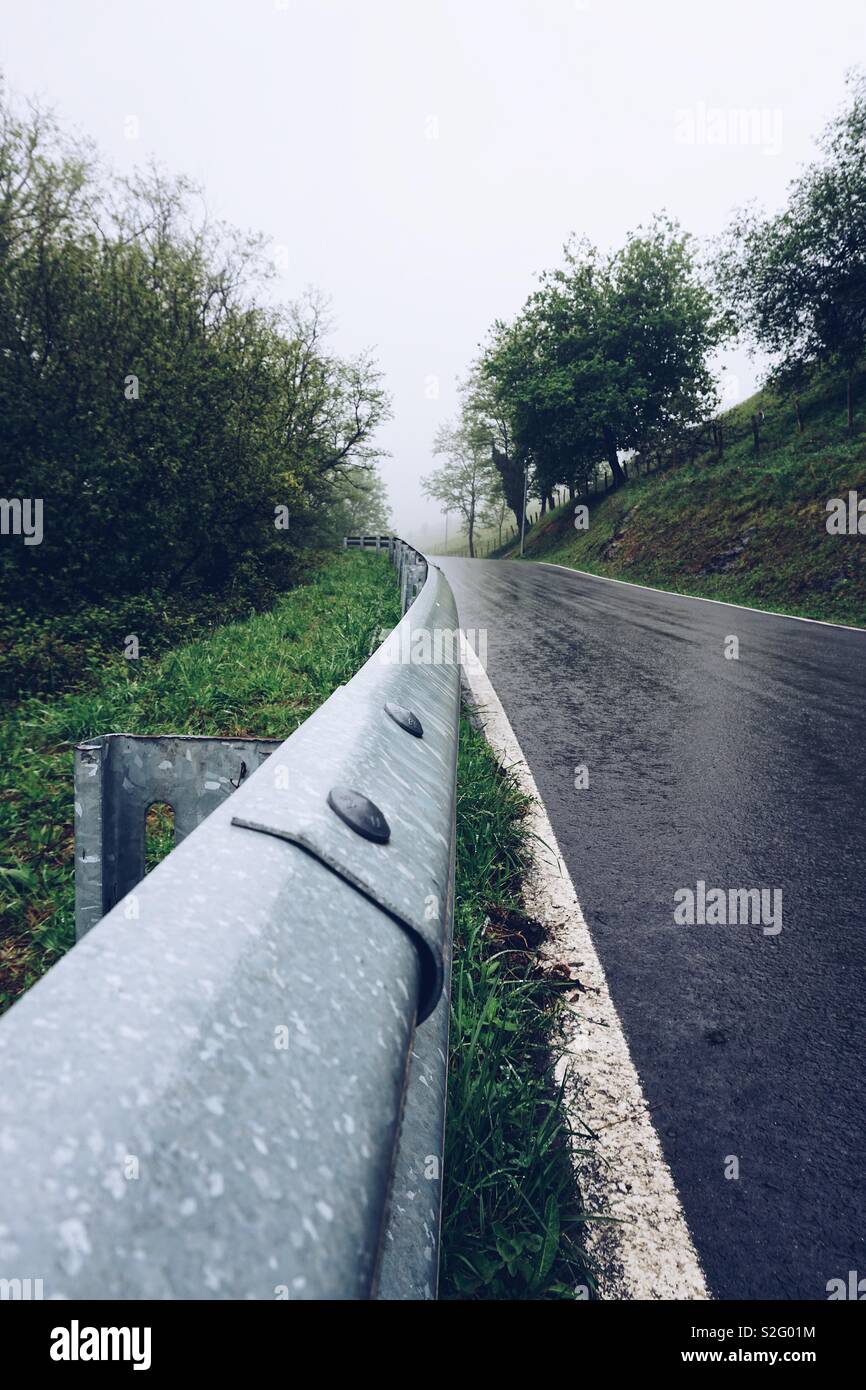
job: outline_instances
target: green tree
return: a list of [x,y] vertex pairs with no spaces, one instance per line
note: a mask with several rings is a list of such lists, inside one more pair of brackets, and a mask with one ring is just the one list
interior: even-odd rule
[[497,532],[497,546],[502,547],[503,531],[509,505],[500,481],[493,482],[491,491],[485,499],[479,522],[485,527],[495,528]]
[[348,535],[388,535],[392,530],[386,487],[378,473],[358,467],[344,472],[335,484],[329,505],[322,511],[319,534],[332,543]]
[[[329,351],[327,306],[315,293],[280,309],[259,303],[259,289],[269,272],[262,241],[210,220],[191,184],[150,169],[121,181],[103,173],[88,146],[67,140],[50,117],[33,108],[23,114],[0,92],[0,416],[3,495],[43,500],[44,540],[38,547],[4,544],[0,558],[0,591],[26,586],[30,603],[47,607],[183,585],[218,588],[255,569],[289,581],[297,549],[316,541],[323,513],[345,501],[344,480],[372,473],[379,454],[374,435],[391,407],[371,354],[344,359]],[[277,509],[293,518],[288,531],[276,526]]]
[[771,356],[768,379],[781,389],[796,391],[818,366],[840,369],[846,375],[848,428],[854,428],[853,370],[864,353],[866,329],[866,75],[851,72],[848,78],[848,104],[827,126],[819,139],[821,154],[790,186],[786,205],[780,213],[766,217],[753,207],[740,211],[719,247],[716,275],[740,331]]
[[441,426],[434,440],[434,454],[444,458],[444,464],[421,481],[426,496],[441,503],[444,510],[456,512],[462,517],[467,537],[470,556],[474,557],[475,532],[483,510],[497,484],[489,451],[489,441],[476,423],[462,416],[455,422]]
[[541,275],[539,286],[512,324],[496,323],[478,369],[511,422],[517,452],[532,462],[535,490],[544,500],[558,482],[572,487],[588,478],[600,458],[607,460],[616,486],[624,479],[618,453],[645,445],[649,438],[672,434],[705,415],[716,399],[708,359],[725,328],[700,274],[691,240],[670,220],[660,217],[631,236],[622,250],[604,259],[587,241],[571,241],[565,249],[563,266]]
[[472,368],[463,390],[462,416],[475,436],[489,439],[491,461],[498,474],[501,491],[507,506],[514,514],[518,529],[522,524],[525,492],[524,475],[530,461],[525,449],[519,444],[513,417],[514,403],[505,382],[498,378],[493,368],[498,345],[496,328],[486,351]]

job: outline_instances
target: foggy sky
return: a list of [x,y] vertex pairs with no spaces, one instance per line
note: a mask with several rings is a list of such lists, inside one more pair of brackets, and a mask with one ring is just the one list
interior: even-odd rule
[[[437,518],[437,507],[421,498],[418,478],[434,466],[430,446],[437,425],[456,409],[455,387],[493,318],[513,315],[533,286],[534,273],[557,262],[562,244],[572,230],[609,249],[662,208],[702,238],[723,230],[733,208],[753,198],[775,207],[798,168],[814,153],[813,138],[842,100],[845,69],[866,59],[866,9],[860,0],[825,0],[819,6],[780,0],[732,0],[710,6],[697,0],[178,0],[0,0],[2,69],[13,92],[43,97],[64,123],[91,135],[119,171],[152,157],[203,184],[216,214],[272,237],[281,264],[280,297],[293,298],[311,283],[332,296],[338,325],[334,346],[345,353],[374,345],[394,399],[395,418],[381,437],[393,456],[383,464],[397,529],[406,534]],[[741,350],[728,353],[730,397],[741,398],[754,388],[755,370]],[[758,113],[741,126],[740,111]]]

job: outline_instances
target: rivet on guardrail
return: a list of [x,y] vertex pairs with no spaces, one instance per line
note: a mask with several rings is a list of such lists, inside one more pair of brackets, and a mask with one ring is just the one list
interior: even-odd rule
[[374,842],[384,844],[390,840],[390,828],[386,819],[381,811],[371,800],[361,793],[346,786],[338,785],[330,790],[327,800],[330,807],[348,826],[362,836]]
[[413,711],[403,706],[393,702],[387,702],[384,706],[385,711],[399,726],[412,735],[417,738],[423,737],[423,727],[420,721]]

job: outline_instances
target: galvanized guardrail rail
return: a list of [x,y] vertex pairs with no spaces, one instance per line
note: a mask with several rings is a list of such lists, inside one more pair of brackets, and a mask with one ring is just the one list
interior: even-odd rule
[[0,1279],[41,1279],[45,1299],[330,1299],[435,1297],[442,1168],[453,881],[459,670],[453,661],[405,660],[406,634],[456,632],[455,603],[443,575],[403,541],[374,537],[378,549],[386,545],[400,573],[404,618],[369,661],[81,939],[0,1021]]

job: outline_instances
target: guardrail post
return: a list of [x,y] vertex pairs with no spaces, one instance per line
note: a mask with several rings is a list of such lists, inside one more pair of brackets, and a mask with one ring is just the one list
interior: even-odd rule
[[105,752],[102,739],[76,749],[73,773],[74,786],[75,896],[76,936],[80,937],[103,917],[105,910],[103,894],[104,855],[103,832],[103,783]]
[[417,561],[409,567],[409,577],[407,585],[407,607],[414,602],[423,585],[426,578],[426,564]]
[[407,557],[403,554],[400,572],[400,607],[401,615],[405,615],[408,605],[408,577],[409,567]]
[[149,806],[166,803],[174,813],[175,844],[192,831],[282,743],[279,739],[240,739],[177,735],[142,736],[110,733],[77,746],[74,753],[76,936],[78,940],[139,883],[145,874],[145,821]]

